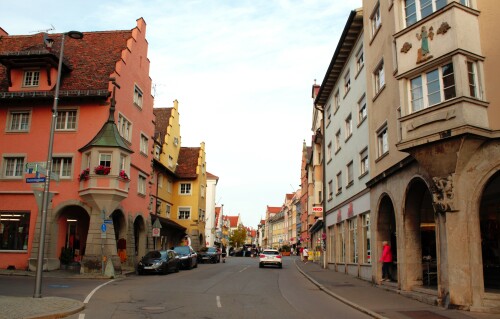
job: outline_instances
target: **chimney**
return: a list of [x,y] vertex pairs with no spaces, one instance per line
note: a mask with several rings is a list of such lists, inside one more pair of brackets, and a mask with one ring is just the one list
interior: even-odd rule
[[316,80],[315,78],[314,83],[312,87],[312,96],[311,96],[313,100],[315,100],[318,94],[320,87],[320,86],[316,84]]

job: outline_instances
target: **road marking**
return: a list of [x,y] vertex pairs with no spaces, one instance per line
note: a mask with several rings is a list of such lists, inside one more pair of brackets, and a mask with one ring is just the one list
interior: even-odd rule
[[87,304],[95,292],[102,287],[114,281],[114,280],[115,279],[111,280],[103,284],[102,284],[94,289],[85,299],[84,302],[84,304]]
[[220,296],[216,296],[217,306],[219,308],[223,307],[222,306],[220,300]]
[[238,272],[240,272],[240,273],[249,268],[251,266],[247,266]]

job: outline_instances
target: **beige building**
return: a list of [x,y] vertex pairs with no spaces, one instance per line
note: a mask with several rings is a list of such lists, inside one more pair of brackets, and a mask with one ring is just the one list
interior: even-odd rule
[[[370,136],[370,190],[372,219],[373,253],[377,261],[382,251],[382,241],[390,241],[394,255],[393,284],[404,294],[418,294],[443,306],[452,306],[475,311],[496,312],[500,305],[500,172],[500,111],[498,107],[500,96],[495,90],[499,83],[498,41],[492,41],[491,35],[496,33],[496,19],[500,10],[497,2],[490,0],[432,0],[424,7],[421,1],[407,1],[363,0],[364,36],[366,63],[368,113]],[[373,263],[373,281],[381,280],[381,263]]]

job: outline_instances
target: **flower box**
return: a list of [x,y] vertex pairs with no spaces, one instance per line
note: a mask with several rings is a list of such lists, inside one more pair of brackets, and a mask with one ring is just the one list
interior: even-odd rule
[[94,168],[94,170],[95,174],[100,175],[108,175],[110,172],[111,167],[102,166],[104,165],[100,165]]
[[88,167],[87,169],[84,169],[81,173],[78,178],[79,178],[79,181],[85,181],[89,179],[89,175],[90,171]]

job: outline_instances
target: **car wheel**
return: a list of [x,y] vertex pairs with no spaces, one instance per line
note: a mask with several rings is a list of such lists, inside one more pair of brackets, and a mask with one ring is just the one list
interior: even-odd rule
[[178,263],[175,268],[175,272],[178,273],[180,271],[180,267]]
[[282,264],[280,262],[279,266],[280,270],[282,268]]
[[259,268],[263,268],[263,264],[261,263],[259,263]]

